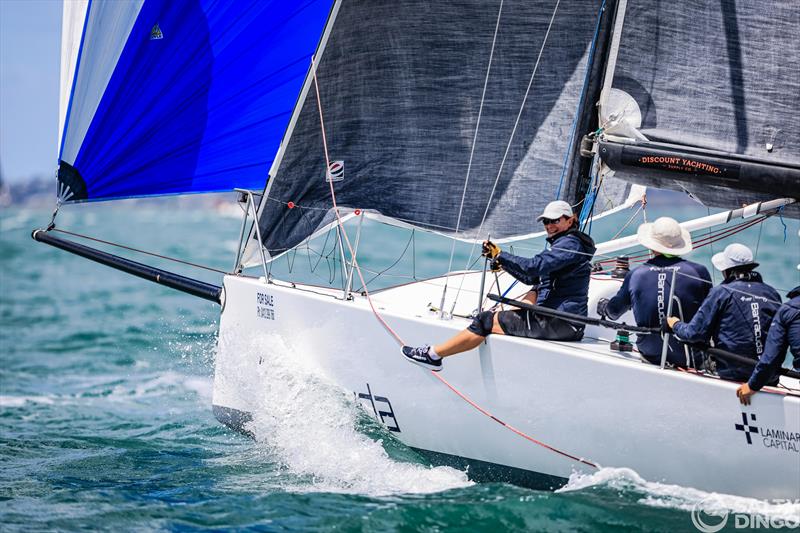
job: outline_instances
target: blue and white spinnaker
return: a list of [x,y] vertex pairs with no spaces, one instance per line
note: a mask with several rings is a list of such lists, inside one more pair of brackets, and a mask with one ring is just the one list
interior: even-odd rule
[[59,194],[63,201],[98,200],[169,194],[223,191],[238,188],[262,189],[286,131],[331,9],[332,0],[286,1],[139,0],[128,2],[98,2],[65,2],[63,26],[59,169]]

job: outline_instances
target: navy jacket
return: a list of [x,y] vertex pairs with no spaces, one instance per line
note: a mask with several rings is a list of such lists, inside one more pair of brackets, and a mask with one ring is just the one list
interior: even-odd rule
[[800,371],[800,285],[787,294],[791,299],[782,305],[777,312],[769,328],[765,349],[748,382],[751,390],[759,390],[773,378],[782,364],[785,358],[787,347],[790,347],[793,358],[793,368]]
[[[668,258],[660,255],[651,259],[627,274],[617,294],[609,301],[606,312],[611,319],[617,318],[632,308],[638,326],[659,327],[662,319],[666,317],[673,270],[677,270],[675,296],[680,302],[684,320],[688,321],[692,319],[711,289],[712,283],[708,270],[702,265],[678,257]],[[637,334],[637,347],[642,356],[651,363],[660,364],[663,340],[660,334]],[[672,336],[668,347],[667,360],[671,363],[683,367],[687,366],[685,351],[682,344]],[[678,306],[673,305],[672,315],[679,316]]]
[[496,261],[512,276],[526,285],[538,285],[538,305],[572,313],[588,315],[588,291],[591,268],[590,261],[595,251],[595,246],[591,237],[574,229],[547,238],[550,248],[531,258],[525,258],[502,252],[496,257]]
[[[761,276],[756,272],[750,272],[743,277],[727,279],[712,289],[708,297],[689,323],[680,322],[675,325],[674,331],[678,339],[689,342],[704,342],[713,337],[715,347],[756,360],[763,352],[769,326],[780,305],[780,296],[773,288],[763,282]],[[726,380],[747,381],[752,371],[751,367],[718,358],[717,367],[719,376]]]

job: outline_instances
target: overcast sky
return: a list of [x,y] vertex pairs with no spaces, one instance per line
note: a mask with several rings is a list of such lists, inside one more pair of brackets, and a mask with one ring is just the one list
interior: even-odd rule
[[5,180],[16,181],[54,174],[57,162],[58,92],[60,60],[61,0],[0,0],[0,170]]

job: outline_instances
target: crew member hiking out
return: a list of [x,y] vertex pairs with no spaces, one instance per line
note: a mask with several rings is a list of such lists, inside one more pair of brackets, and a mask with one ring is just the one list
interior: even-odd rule
[[764,350],[748,382],[739,387],[737,394],[742,404],[749,405],[751,396],[757,392],[765,385],[777,377],[777,373],[785,359],[787,348],[790,348],[793,358],[793,369],[800,372],[800,285],[791,290],[788,294],[790,300],[784,303],[778,310],[770,325]]
[[[712,338],[716,347],[757,361],[763,352],[769,326],[780,305],[780,297],[775,289],[763,282],[761,275],[753,269],[758,266],[750,249],[742,244],[734,243],[727,246],[724,251],[713,256],[712,263],[715,268],[723,272],[724,279],[721,284],[713,288],[690,322],[682,322],[676,317],[668,317],[667,322],[679,340],[687,342],[706,342]],[[717,358],[717,373],[723,379],[737,381],[747,381],[752,371],[752,366]],[[771,384],[778,380],[772,379]]]
[[[677,271],[674,296],[679,301],[684,320],[691,320],[710,290],[712,283],[708,270],[702,265],[680,258],[692,250],[693,246],[689,232],[683,228],[673,218],[663,217],[652,223],[642,224],[637,231],[638,241],[655,255],[642,265],[627,273],[621,287],[615,296],[610,299],[599,299],[597,306],[597,313],[615,320],[631,308],[638,326],[658,327],[666,316],[672,280],[672,272]],[[660,364],[663,340],[659,334],[638,334],[636,344],[642,358],[651,364]],[[702,360],[690,351],[688,360],[683,345],[672,336],[668,347],[667,362],[680,367],[702,367]]]
[[[588,292],[591,267],[590,262],[595,250],[594,242],[589,236],[577,230],[577,220],[569,204],[563,201],[555,201],[548,204],[537,220],[543,223],[546,232],[549,249],[531,258],[520,257],[501,251],[497,245],[489,241],[483,242],[483,255],[493,260],[493,267],[499,267],[524,284],[533,288],[521,299],[529,303],[575,314],[587,316]],[[542,339],[566,341],[580,341],[584,328],[556,318],[538,315],[528,310],[515,309],[502,311],[488,310],[479,314],[469,327],[443,343],[418,347],[404,346],[401,351],[408,361],[435,371],[442,369],[442,358],[473,349],[478,346],[491,334],[502,334]]]

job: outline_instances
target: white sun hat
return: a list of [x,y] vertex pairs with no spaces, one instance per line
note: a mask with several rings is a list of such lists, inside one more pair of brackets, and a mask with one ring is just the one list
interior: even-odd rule
[[756,268],[759,264],[754,261],[753,252],[745,245],[738,243],[732,243],[725,248],[723,252],[718,253],[713,256],[711,260],[714,267],[721,272],[732,268],[751,265]]
[[548,219],[555,220],[559,219],[563,216],[573,216],[573,212],[569,202],[558,200],[548,203],[543,212],[537,218],[537,222],[543,219]]
[[638,241],[644,246],[650,250],[664,254],[679,256],[690,252],[693,247],[691,237],[689,231],[681,227],[676,220],[669,217],[660,217],[652,223],[645,223],[639,226],[637,233]]

